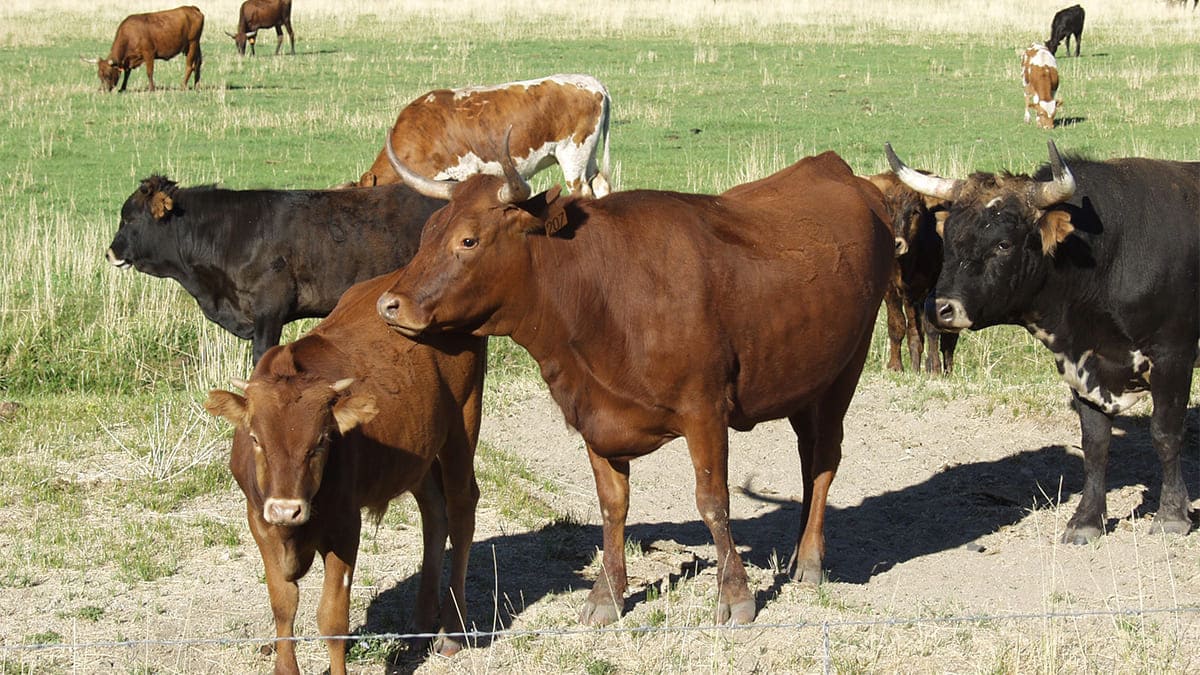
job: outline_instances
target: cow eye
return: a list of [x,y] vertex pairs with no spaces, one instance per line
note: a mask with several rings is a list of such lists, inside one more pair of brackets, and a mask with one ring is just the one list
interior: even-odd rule
[[461,246],[466,249],[470,249],[475,248],[478,242],[475,238],[468,237],[461,240]]
[[1012,243],[1008,240],[1002,240],[997,243],[996,248],[1000,251],[1005,252],[1012,248]]
[[261,451],[261,445],[258,438],[255,434],[251,433],[249,436],[255,449]]

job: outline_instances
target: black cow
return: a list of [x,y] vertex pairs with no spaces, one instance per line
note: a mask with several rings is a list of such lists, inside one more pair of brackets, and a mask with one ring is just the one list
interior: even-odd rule
[[230,190],[211,186],[184,188],[163,176],[151,176],[123,204],[120,225],[106,256],[113,265],[176,280],[196,299],[206,317],[240,338],[253,340],[254,362],[279,341],[283,324],[296,319],[326,316],[351,284],[403,267],[416,251],[422,227],[428,216],[446,202],[422,196],[401,184],[341,190]]
[[1182,534],[1190,530],[1189,501],[1180,466],[1186,408],[1200,345],[1200,162],[1180,162],[1135,158],[1092,161],[1071,157],[1069,168],[1050,141],[1050,162],[1033,176],[977,173],[962,181],[926,176],[903,166],[888,145],[887,156],[901,179],[918,191],[953,201],[944,229],[944,267],[927,309],[930,320],[944,330],[979,329],[998,324],[1022,325],[1053,352],[1061,376],[1071,388],[1081,424],[1085,474],[1081,500],[1062,537],[1065,542],[1084,543],[1104,533],[1106,504],[1105,475],[1113,416],[1129,408],[1148,391],[1153,401],[1151,436],[1162,466],[1162,488],[1153,529]]
[[1085,12],[1081,6],[1077,4],[1058,11],[1052,19],[1051,34],[1045,45],[1051,53],[1056,55],[1058,45],[1065,40],[1066,54],[1070,54],[1070,38],[1074,35],[1075,43],[1075,56],[1079,57],[1080,49],[1080,39],[1084,24]]

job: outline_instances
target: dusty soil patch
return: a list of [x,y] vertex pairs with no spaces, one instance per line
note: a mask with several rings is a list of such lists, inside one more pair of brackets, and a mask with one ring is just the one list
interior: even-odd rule
[[[1042,420],[981,414],[973,401],[956,401],[913,412],[903,389],[883,380],[863,386],[849,413],[842,468],[832,490],[827,526],[829,582],[817,588],[791,584],[779,572],[795,543],[801,482],[793,435],[785,422],[731,435],[734,535],[749,567],[761,610],[755,628],[734,632],[710,629],[715,594],[714,547],[694,507],[692,469],[682,440],[633,463],[629,537],[631,586],[624,626],[680,627],[664,632],[610,634],[578,630],[575,615],[593,579],[600,520],[583,446],[543,390],[485,420],[484,441],[518,456],[551,491],[534,482],[526,486],[563,517],[530,529],[503,517],[485,494],[470,573],[471,615],[477,626],[561,630],[565,635],[502,637],[450,659],[427,659],[398,644],[364,645],[358,671],[534,671],[823,670],[1053,670],[1059,668],[1195,671],[1200,665],[1200,611],[1088,616],[1087,612],[1200,607],[1200,534],[1173,538],[1147,534],[1159,477],[1146,418],[1121,418],[1113,444],[1109,483],[1110,533],[1098,544],[1080,547],[1057,544],[1058,535],[1073,510],[1083,478],[1077,424],[1068,407]],[[160,672],[266,672],[271,666],[257,639],[231,645],[173,644],[179,638],[256,639],[273,632],[258,555],[247,532],[240,547],[181,554],[179,573],[160,581],[129,587],[110,568],[31,579],[29,587],[0,589],[0,625],[9,645],[55,635],[79,649],[7,653],[7,665],[31,665],[40,670],[122,671],[145,666]],[[352,625],[369,632],[406,631],[416,584],[420,529],[415,525],[386,525],[366,533],[354,594]],[[241,495],[232,492],[174,517],[244,522]],[[1185,470],[1191,495],[1200,495],[1197,430],[1200,411],[1191,409]],[[313,573],[303,583],[299,631],[312,635],[320,575]],[[305,672],[320,672],[326,665],[323,646],[306,643],[300,650]],[[161,639],[162,644],[84,647],[90,642]],[[395,665],[379,663],[386,651]]]

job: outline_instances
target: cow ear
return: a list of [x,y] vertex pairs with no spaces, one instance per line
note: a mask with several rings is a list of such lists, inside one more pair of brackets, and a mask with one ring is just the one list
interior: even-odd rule
[[1074,227],[1070,219],[1070,215],[1066,210],[1057,209],[1045,212],[1039,223],[1043,254],[1052,256],[1058,244],[1074,231]]
[[173,199],[164,192],[158,191],[151,196],[150,203],[150,211],[156,220],[161,220],[174,208]]
[[948,215],[948,211],[939,211],[934,214],[936,223],[935,229],[937,234],[940,238],[944,239],[944,225]]
[[340,399],[334,406],[333,414],[341,434],[344,435],[359,425],[368,423],[379,413],[375,399],[371,394],[360,393]]
[[225,418],[236,427],[249,427],[249,417],[246,399],[242,396],[225,390],[214,389],[210,391],[204,405],[205,409],[212,415]]
[[533,222],[528,224],[526,228],[527,232],[542,232],[551,237],[568,224],[568,216],[565,209],[565,200],[560,198],[562,189],[560,185],[555,185],[545,192],[535,196],[519,205],[521,209],[533,216]]
[[946,200],[939,197],[926,195],[922,195],[922,196],[926,209],[932,211],[938,208],[945,208],[948,203]]

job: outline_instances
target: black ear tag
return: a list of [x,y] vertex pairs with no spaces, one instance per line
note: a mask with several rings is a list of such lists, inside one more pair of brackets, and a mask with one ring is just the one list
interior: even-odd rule
[[544,229],[547,235],[553,235],[567,225],[568,220],[567,215],[564,210],[559,210],[555,215],[545,221]]

